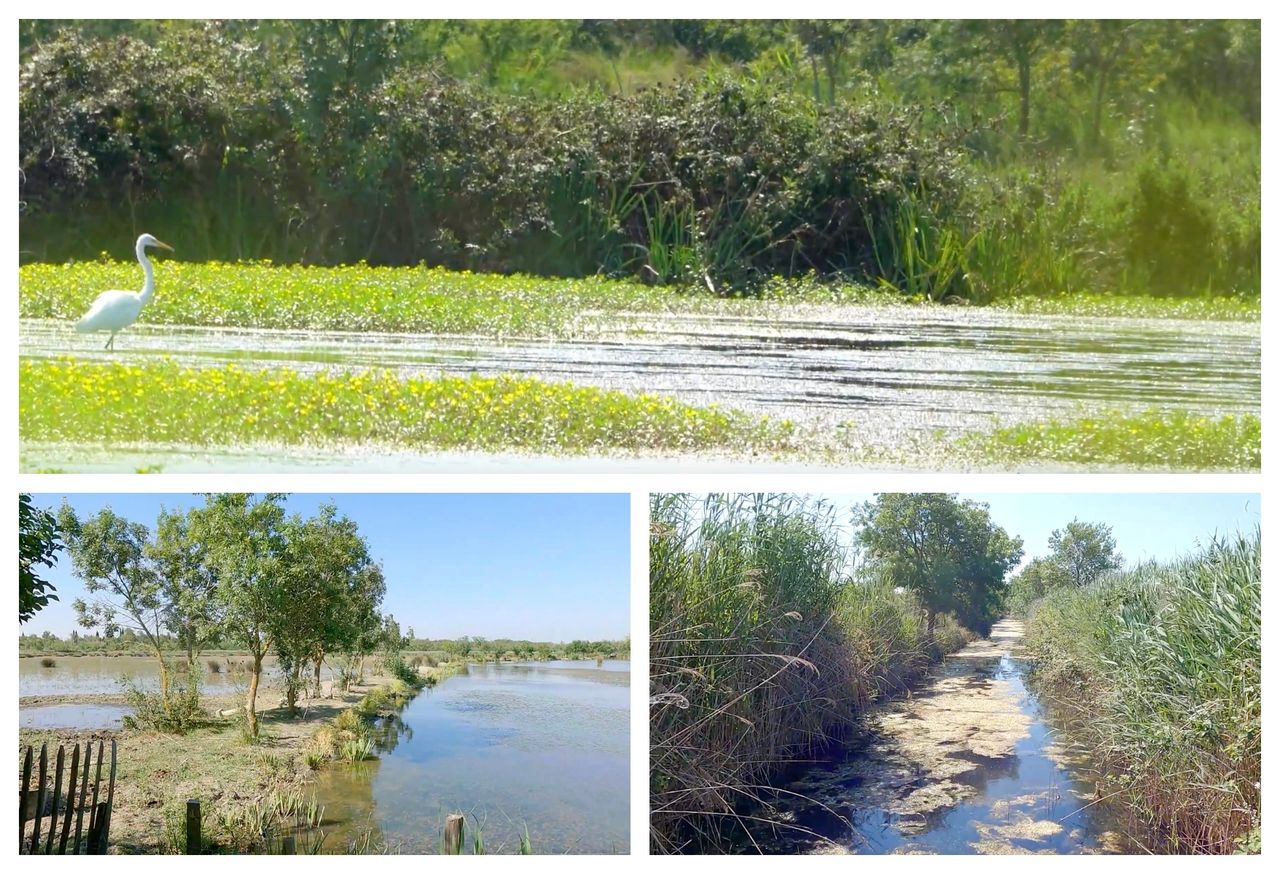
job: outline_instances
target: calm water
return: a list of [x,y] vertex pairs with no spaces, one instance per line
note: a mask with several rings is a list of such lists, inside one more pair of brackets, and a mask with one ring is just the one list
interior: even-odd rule
[[57,704],[32,707],[20,708],[19,715],[19,728],[34,729],[74,729],[78,730],[101,729],[120,729],[124,717],[132,713],[132,709],[126,706],[94,704]]
[[[57,656],[54,667],[43,667],[38,657],[19,657],[19,696],[90,695],[118,694],[122,692],[121,680],[126,678],[145,691],[159,690],[159,669],[155,658],[136,656]],[[226,694],[247,686],[247,676],[233,667],[242,659],[232,656],[229,665],[227,657],[207,656],[198,660],[201,688],[213,694]],[[275,660],[269,657],[265,663],[268,679],[274,676]],[[211,660],[218,662],[223,669],[219,672],[210,671],[207,662]],[[324,680],[332,677],[327,664],[322,670]],[[171,681],[186,675],[171,673]]]
[[[694,404],[712,403],[794,420],[817,447],[846,425],[856,428],[859,445],[897,447],[905,435],[955,434],[1021,422],[1109,411],[1186,410],[1207,415],[1260,412],[1261,338],[1259,324],[1091,317],[1031,316],[967,308],[793,307],[768,310],[759,318],[725,314],[634,318],[625,333],[583,341],[527,341],[412,335],[139,326],[123,334],[114,353],[103,353],[100,342],[74,333],[69,323],[27,319],[20,322],[20,354],[25,358],[72,357],[138,363],[163,357],[194,366],[287,367],[301,371],[380,368],[408,377],[511,373],[635,392],[658,392]],[[317,469],[355,465],[370,469],[500,468],[505,462],[460,455],[361,458],[359,453],[283,452],[271,447],[237,447],[252,468]],[[128,448],[23,445],[23,469],[131,469],[140,463]],[[166,470],[237,469],[236,453],[214,452],[161,457]],[[512,465],[523,469],[551,469],[554,464],[525,456]],[[923,458],[920,467],[937,469],[937,459]]]
[[526,827],[535,853],[627,853],[629,842],[629,662],[574,662],[476,665],[415,697],[397,718],[385,721],[379,759],[356,765],[336,765],[321,772],[315,795],[325,811],[323,851],[342,852],[365,837],[398,852],[437,853],[444,816],[459,811],[467,816],[468,849],[475,824],[480,824],[487,853],[515,852]]

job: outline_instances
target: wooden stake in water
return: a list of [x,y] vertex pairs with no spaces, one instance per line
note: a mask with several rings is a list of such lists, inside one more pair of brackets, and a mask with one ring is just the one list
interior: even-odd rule
[[445,821],[443,834],[444,846],[444,855],[457,855],[462,853],[464,834],[464,816],[460,814],[448,814]]

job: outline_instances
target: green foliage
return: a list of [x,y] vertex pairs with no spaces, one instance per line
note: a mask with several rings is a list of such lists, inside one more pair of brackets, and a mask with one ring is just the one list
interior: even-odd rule
[[19,621],[23,624],[52,600],[58,600],[53,585],[36,574],[36,568],[43,567],[52,568],[56,562],[57,555],[64,547],[60,537],[57,520],[53,514],[34,505],[30,494],[19,494]]
[[771,449],[787,446],[793,426],[713,407],[693,407],[661,396],[641,395],[511,376],[425,379],[403,379],[389,372],[303,374],[292,370],[244,370],[232,365],[222,368],[189,368],[167,360],[141,366],[53,361],[20,364],[20,421],[23,440],[188,443],[192,441],[226,443],[264,441],[287,445],[375,444],[417,448],[520,449],[567,452],[614,450],[693,450],[726,446]]
[[1211,417],[1184,411],[1154,410],[1134,415],[1118,412],[1071,421],[1057,421],[1010,426],[964,440],[964,447],[1002,465],[1033,461],[1082,464],[1094,468],[1105,465],[1171,470],[1259,470],[1261,453],[1261,418],[1251,415]]
[[919,493],[884,493],[859,508],[854,517],[861,524],[856,537],[874,571],[917,594],[926,609],[930,635],[938,613],[953,613],[964,626],[985,635],[998,615],[1005,595],[1005,574],[1017,564],[1022,555],[1022,542],[993,523],[986,505],[957,499],[954,495]]
[[1257,533],[1228,542],[1216,542],[1187,559],[1105,576],[1089,586],[1060,586],[1034,605],[1026,641],[1037,662],[1036,679],[1075,720],[1073,732],[1090,750],[1102,791],[1122,801],[1132,821],[1131,832],[1176,851],[1231,853],[1256,829],[1260,813],[1261,740],[1261,541]]
[[[144,313],[150,324],[196,324],[238,327],[471,334],[506,337],[574,335],[591,323],[585,312],[598,312],[615,318],[628,311],[663,311],[664,294],[633,282],[610,281],[595,277],[578,280],[556,280],[420,268],[379,268],[362,264],[336,268],[166,261],[156,269],[159,292]],[[138,264],[99,261],[67,264],[29,264],[19,268],[20,312],[23,317],[77,319],[102,289],[131,287],[137,283]]]
[[124,683],[124,695],[132,713],[124,718],[124,726],[129,729],[137,729],[175,734],[184,734],[206,723],[208,716],[200,705],[198,677],[193,673],[187,675],[187,680],[167,695],[148,693],[129,683]]
[[1066,573],[1066,577],[1073,586],[1086,586],[1096,581],[1104,574],[1123,566],[1123,557],[1116,549],[1116,543],[1110,526],[1100,523],[1082,523],[1076,518],[1062,529],[1055,529],[1051,534],[1048,543],[1052,558]]
[[939,299],[1092,293],[1260,294],[1260,27],[1257,21],[599,21],[23,22],[19,99],[23,253],[41,260],[95,257],[107,240],[132,238],[144,224],[176,239],[185,255],[204,260],[271,258],[281,262],[426,264],[562,275],[630,274],[665,282],[743,289],[773,274],[841,273]]
[[[853,726],[859,714],[881,695],[902,689],[925,669],[932,654],[920,602],[884,576],[848,577],[851,556],[840,540],[831,508],[785,495],[712,495],[701,501],[687,495],[654,495],[650,504],[650,764],[651,847],[657,852],[721,848],[742,804],[758,800],[758,790],[789,761],[807,759],[828,740]],[[959,648],[969,637],[947,618],[935,628],[935,645]]]

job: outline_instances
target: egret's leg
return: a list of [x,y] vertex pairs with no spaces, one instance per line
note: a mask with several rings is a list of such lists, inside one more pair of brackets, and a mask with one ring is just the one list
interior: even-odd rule
[[104,350],[113,350],[113,345],[115,334],[115,332],[111,332],[109,339],[104,347]]

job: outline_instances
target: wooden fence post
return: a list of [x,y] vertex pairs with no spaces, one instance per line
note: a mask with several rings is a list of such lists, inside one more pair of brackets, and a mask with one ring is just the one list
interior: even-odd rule
[[187,801],[186,812],[186,854],[195,855],[201,853],[201,818],[200,801],[192,799]]
[[444,846],[444,855],[458,855],[462,853],[464,837],[464,816],[460,814],[448,814],[445,820],[443,836]]

